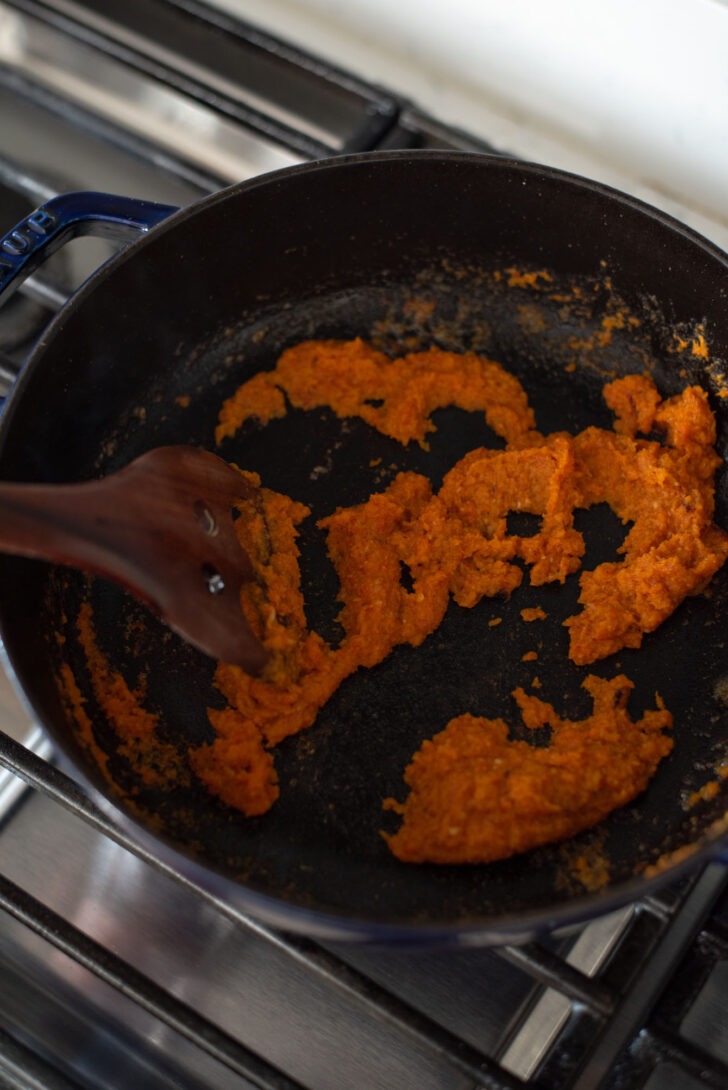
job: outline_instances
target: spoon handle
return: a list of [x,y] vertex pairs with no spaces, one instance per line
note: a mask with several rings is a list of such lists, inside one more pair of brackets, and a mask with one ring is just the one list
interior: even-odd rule
[[100,482],[93,481],[70,485],[0,483],[0,552],[37,558],[85,568],[103,574],[111,574],[109,568],[117,568],[115,552],[119,547],[118,538],[110,550],[107,543],[119,529],[119,519],[112,514],[112,478]]

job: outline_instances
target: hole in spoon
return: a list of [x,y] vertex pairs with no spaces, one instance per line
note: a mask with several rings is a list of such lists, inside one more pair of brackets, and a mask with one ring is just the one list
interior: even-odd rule
[[196,519],[203,530],[208,536],[215,536],[218,531],[218,526],[214,514],[203,500],[197,499],[193,506]]
[[225,590],[225,583],[221,574],[211,564],[206,564],[202,566],[202,574],[207,584],[210,593],[214,595],[219,595]]

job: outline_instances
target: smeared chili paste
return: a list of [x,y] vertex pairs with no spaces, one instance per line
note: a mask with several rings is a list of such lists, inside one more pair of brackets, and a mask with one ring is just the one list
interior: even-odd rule
[[[357,416],[399,442],[426,445],[435,409],[452,405],[480,413],[506,444],[505,450],[475,449],[453,466],[437,492],[423,475],[406,471],[360,506],[338,509],[320,521],[339,578],[343,640],[334,648],[306,626],[296,544],[297,526],[310,512],[296,501],[260,486],[256,500],[243,502],[236,527],[256,569],[256,580],[244,588],[242,608],[273,656],[262,678],[251,677],[238,668],[219,663],[215,682],[229,706],[209,713],[216,740],[189,753],[190,767],[214,795],[247,814],[263,814],[279,794],[271,747],[315,722],[318,711],[350,673],[379,663],[399,644],[417,646],[439,626],[451,599],[467,609],[486,597],[513,593],[526,575],[533,586],[562,582],[580,569],[586,546],[574,523],[574,511],[605,501],[629,529],[618,561],[580,574],[580,610],[568,620],[571,660],[579,666],[593,663],[624,647],[636,648],[686,597],[701,592],[728,555],[728,536],[713,524],[713,477],[720,460],[714,451],[715,423],[703,390],[693,386],[664,402],[648,375],[633,375],[608,383],[603,393],[616,418],[612,430],[590,427],[578,434],[540,434],[521,384],[493,360],[432,349],[392,360],[360,339],[350,342],[306,342],[284,352],[275,369],[251,378],[221,407],[218,442],[254,420],[259,425],[286,415],[288,404],[309,410],[325,405],[342,417]],[[404,802],[385,802],[404,818],[400,830],[386,839],[402,861],[486,862],[578,833],[639,794],[673,744],[662,732],[671,725],[671,714],[660,704],[634,723],[625,709],[632,682],[622,676],[606,681],[591,675],[585,684],[594,700],[593,713],[583,722],[562,721],[551,706],[519,690],[513,694],[526,727],[549,726],[552,738],[546,747],[510,739],[506,722],[480,718],[469,708],[415,754],[405,776],[411,792]],[[541,517],[539,531],[528,538],[508,531],[507,516],[516,510]],[[543,617],[543,611],[531,610],[523,619]],[[411,577],[407,588],[402,582],[403,565]]]
[[[112,670],[96,639],[90,604],[84,603],[81,607],[78,619],[79,638],[86,657],[94,695],[102,711],[113,725],[119,738],[118,754],[125,758],[145,785],[159,787],[181,783],[188,777],[186,766],[172,743],[161,741],[157,733],[158,717],[143,707],[143,683],[134,692],[119,673]],[[80,693],[67,677],[64,689],[67,698],[80,707]],[[79,719],[83,727],[82,735],[87,745],[92,741],[85,709]],[[105,759],[101,770],[107,769]]]

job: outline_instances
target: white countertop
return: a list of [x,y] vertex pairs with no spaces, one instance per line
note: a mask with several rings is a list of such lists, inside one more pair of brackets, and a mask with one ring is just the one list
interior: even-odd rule
[[479,0],[275,0],[211,0],[220,7],[390,89],[411,97],[424,110],[487,140],[503,150],[590,176],[637,195],[677,216],[728,249],[728,4],[723,0]]

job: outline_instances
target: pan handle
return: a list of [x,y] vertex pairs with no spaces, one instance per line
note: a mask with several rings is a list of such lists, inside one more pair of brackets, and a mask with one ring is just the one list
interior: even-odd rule
[[23,281],[35,271],[45,259],[71,239],[84,235],[90,235],[125,242],[147,232],[178,210],[178,207],[109,194],[90,192],[73,192],[52,198],[21,221],[0,240],[0,305],[6,301]]

